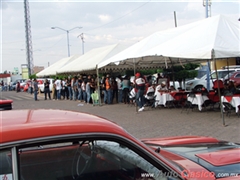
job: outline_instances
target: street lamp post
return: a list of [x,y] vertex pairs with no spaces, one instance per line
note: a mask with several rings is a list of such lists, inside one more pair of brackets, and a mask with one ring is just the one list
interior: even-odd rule
[[70,53],[69,40],[69,32],[73,30],[78,28],[79,29],[83,28],[81,27],[75,27],[71,29],[67,30],[64,29],[59,27],[51,27],[51,29],[59,29],[65,31],[67,34],[67,41],[68,53],[68,57],[70,57]]

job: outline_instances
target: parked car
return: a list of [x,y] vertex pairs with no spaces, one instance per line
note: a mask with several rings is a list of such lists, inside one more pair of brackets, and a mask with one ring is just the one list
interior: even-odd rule
[[26,83],[26,81],[25,83],[26,79],[18,79],[16,80],[12,83],[12,90],[16,90],[16,85],[18,81],[20,84],[20,88],[22,92]]
[[97,116],[76,112],[57,110],[15,110],[10,112],[3,110],[1,125],[2,131],[0,134],[0,179],[29,180],[46,180],[61,179],[68,180],[76,179],[113,180],[148,179],[171,180],[213,180],[217,179],[226,180],[235,180],[239,179],[240,169],[240,145],[234,143],[218,140],[214,138],[193,136],[161,138],[144,139],[141,141],[135,138],[117,124]]
[[[191,80],[186,81],[185,85],[185,89],[188,91],[193,90],[191,89],[199,90],[203,88],[201,87],[207,87],[207,75],[205,75],[200,78],[195,78]],[[240,68],[235,68],[237,69],[221,69],[217,70],[218,76],[219,79],[224,80],[224,76],[225,77],[229,74],[233,72],[240,71]],[[213,71],[210,76],[210,89],[212,89],[213,85],[213,81],[215,81],[217,77],[216,75],[216,71]]]
[[[5,110],[11,110],[12,108],[12,106],[13,100],[7,99],[0,99],[0,111]],[[2,115],[1,116],[2,118]]]
[[236,71],[238,72],[233,72],[226,76],[225,77],[224,79],[228,81],[234,81],[236,85],[237,88],[240,88],[240,71]]

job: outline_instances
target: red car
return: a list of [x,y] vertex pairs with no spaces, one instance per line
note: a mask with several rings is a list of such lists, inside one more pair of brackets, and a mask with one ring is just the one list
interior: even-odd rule
[[12,106],[13,100],[6,100],[0,99],[0,111],[5,110],[11,110],[12,108]]
[[18,110],[16,111],[4,111],[2,115],[0,139],[0,179],[29,180],[78,180],[82,179],[105,180],[131,180],[148,179],[171,180],[212,180],[216,179],[227,180],[235,180],[239,179],[240,169],[240,147],[238,144],[222,141],[209,137],[200,137],[194,136],[161,138],[145,139],[141,141],[135,138],[118,125],[105,119],[91,115],[82,113],[58,110]]
[[238,72],[233,72],[228,75],[230,76],[226,76],[225,79],[232,81],[234,81],[236,83],[236,87],[238,87],[239,89],[240,85],[240,71],[236,71]]

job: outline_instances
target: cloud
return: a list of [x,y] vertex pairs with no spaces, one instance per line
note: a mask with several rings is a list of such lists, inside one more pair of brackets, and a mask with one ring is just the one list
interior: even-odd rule
[[106,23],[110,21],[111,19],[112,18],[108,15],[100,15],[98,16],[101,22],[102,21],[104,23]]

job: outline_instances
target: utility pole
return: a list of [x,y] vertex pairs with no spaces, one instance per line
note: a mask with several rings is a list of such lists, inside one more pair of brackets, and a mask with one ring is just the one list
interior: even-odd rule
[[211,0],[203,0],[203,6],[205,7],[206,13],[206,18],[211,17],[211,7],[212,3]]
[[33,75],[33,69],[34,65],[33,60],[32,43],[31,30],[30,15],[29,6],[28,0],[24,0],[24,4],[25,20],[25,28],[26,44],[26,53],[27,57],[28,73],[29,77],[32,73]]
[[77,37],[81,37],[82,43],[82,54],[84,54],[84,34],[82,33]]
[[[211,10],[209,12],[209,9],[211,9],[211,4],[211,0],[203,0],[203,5],[205,8],[206,14],[206,18],[208,18],[210,14],[211,17]],[[207,87],[206,87],[209,92],[210,88],[210,72],[211,66],[209,61],[208,59],[207,66],[208,66],[207,69]]]
[[177,23],[176,12],[174,10],[174,17],[175,27],[177,27]]

